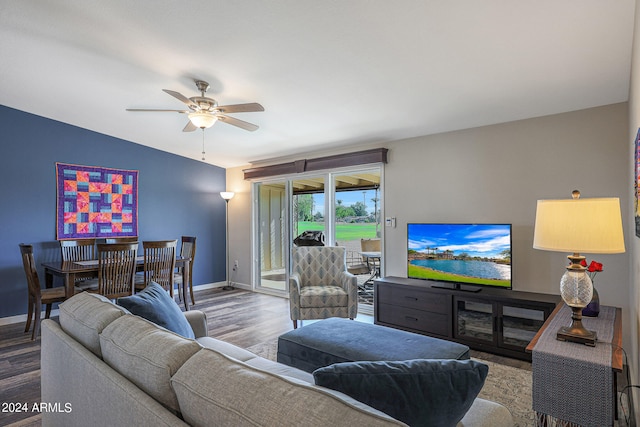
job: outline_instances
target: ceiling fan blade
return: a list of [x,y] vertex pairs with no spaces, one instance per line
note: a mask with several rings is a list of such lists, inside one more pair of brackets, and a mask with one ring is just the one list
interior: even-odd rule
[[193,123],[189,120],[187,124],[183,129],[183,132],[192,132],[198,129]]
[[219,106],[215,108],[222,113],[228,113],[249,112],[255,112],[264,111],[264,107],[258,103],[246,103],[244,104],[239,104]]
[[218,120],[237,127],[244,129],[248,131],[256,131],[260,126],[228,116],[223,115],[221,114],[217,114]]
[[184,113],[188,113],[191,111],[185,110],[165,109],[126,109],[126,111],[141,112],[173,112]]
[[185,96],[178,92],[170,90],[164,89],[162,90],[184,103],[188,106],[195,109],[199,110],[200,109],[199,105],[195,103],[191,100]]

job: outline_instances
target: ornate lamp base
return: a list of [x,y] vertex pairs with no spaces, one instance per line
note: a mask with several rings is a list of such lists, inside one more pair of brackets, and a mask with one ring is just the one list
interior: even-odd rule
[[579,343],[594,347],[595,347],[597,339],[597,335],[595,331],[590,331],[585,328],[582,323],[582,307],[571,307],[572,311],[572,322],[570,326],[566,327],[562,327],[558,330],[556,338],[561,341],[566,341]]

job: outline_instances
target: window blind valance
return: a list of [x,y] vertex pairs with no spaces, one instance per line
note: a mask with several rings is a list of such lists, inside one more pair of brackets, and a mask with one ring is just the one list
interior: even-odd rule
[[290,174],[330,169],[376,163],[387,163],[387,157],[388,149],[384,148],[373,149],[310,159],[303,159],[285,163],[244,169],[244,179],[251,179]]

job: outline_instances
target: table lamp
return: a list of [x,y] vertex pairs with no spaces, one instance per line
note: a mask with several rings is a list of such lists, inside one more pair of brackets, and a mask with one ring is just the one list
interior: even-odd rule
[[591,300],[593,293],[593,286],[590,278],[586,273],[586,268],[579,264],[586,258],[579,253],[593,253],[602,254],[623,253],[625,249],[619,198],[588,198],[580,199],[580,192],[576,190],[572,193],[573,199],[549,200],[538,200],[535,223],[533,247],[537,249],[560,252],[573,252],[568,257],[570,264],[560,281],[560,292],[563,300],[572,309],[572,321],[570,326],[562,327],[557,331],[557,339],[594,346],[597,339],[596,333],[585,328],[582,323],[582,310]]

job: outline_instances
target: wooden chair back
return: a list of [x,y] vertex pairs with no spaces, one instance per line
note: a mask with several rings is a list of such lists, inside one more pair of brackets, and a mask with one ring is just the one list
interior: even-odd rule
[[65,287],[41,289],[33,254],[33,245],[19,244],[28,287],[28,317],[26,322],[25,333],[30,329],[32,318],[34,319],[34,326],[31,338],[33,340],[38,336],[40,327],[41,308],[44,303],[46,308],[45,313],[45,318],[49,318],[51,312],[52,304],[56,302],[61,302],[65,300]]
[[152,281],[157,283],[170,293],[172,298],[174,295],[174,274],[176,259],[176,252],[177,240],[165,240],[161,241],[143,241],[144,261],[144,282],[146,286]]
[[181,247],[180,254],[182,257],[186,257],[191,258],[191,262],[190,267],[191,268],[193,264],[193,259],[195,258],[196,246],[196,237],[188,236],[182,236],[181,243]]
[[129,243],[138,242],[138,237],[115,237],[113,238],[106,238],[104,239],[104,243],[110,244],[125,243]]
[[[96,260],[96,239],[80,239],[78,240],[63,240],[59,241],[61,250],[62,261],[79,261]],[[97,290],[97,276],[93,273],[80,273],[75,275],[76,284],[84,290],[95,291]]]
[[179,285],[185,286],[189,285],[189,290],[192,303],[195,304],[193,289],[193,266],[195,257],[196,249],[196,237],[190,236],[182,236],[181,242],[180,256],[184,258],[190,258],[189,269],[189,284],[182,284],[182,270],[185,267],[179,267],[177,272],[174,275],[174,282]]
[[41,287],[40,284],[34,259],[33,254],[33,245],[20,244],[19,246],[20,248],[23,264],[28,286],[28,290],[29,294],[34,296],[40,294]]
[[95,250],[96,239],[81,239],[79,240],[60,240],[60,244],[62,259],[64,261],[83,261],[96,259]]
[[98,276],[99,285],[98,292],[110,299],[133,295],[134,291],[134,276],[136,268],[136,261],[138,242],[132,243],[98,244],[98,261],[99,265]]
[[192,278],[191,274],[193,270],[193,266],[196,250],[196,237],[188,236],[182,236],[182,241],[181,245],[180,256],[186,258],[190,258],[191,260],[189,266],[189,273],[190,273],[189,277]]

